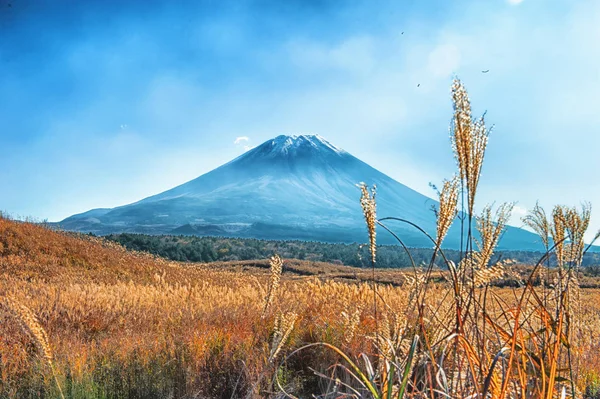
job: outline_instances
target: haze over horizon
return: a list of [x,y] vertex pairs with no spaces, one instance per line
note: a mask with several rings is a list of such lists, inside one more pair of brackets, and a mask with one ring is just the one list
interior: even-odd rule
[[296,1],[283,3],[270,1],[208,2],[127,1],[117,6],[98,1],[85,2],[0,0],[0,116],[2,144],[0,150],[0,209],[13,214],[55,221],[94,208],[124,205],[175,187],[230,161],[248,149],[278,135],[316,133],[400,182],[432,198],[429,182],[437,184],[454,173],[455,167],[447,132],[452,110],[449,92],[452,76],[460,76],[469,91],[476,115],[487,110],[487,122],[494,125],[482,174],[479,203],[519,201],[513,223],[538,201],[548,209],[555,204],[577,205],[585,199],[593,204],[590,237],[600,225],[600,186],[595,181],[600,162],[596,149],[600,148],[600,52],[594,51],[600,39],[600,3],[592,1],[543,0],[477,1],[383,1],[373,8],[372,2]]

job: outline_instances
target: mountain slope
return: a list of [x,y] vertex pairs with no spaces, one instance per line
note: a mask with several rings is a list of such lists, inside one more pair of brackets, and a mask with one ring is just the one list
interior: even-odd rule
[[[226,164],[182,185],[132,204],[110,209],[98,209],[70,217],[59,223],[66,229],[103,234],[117,232],[140,232],[158,234],[234,235],[244,237],[338,241],[365,241],[366,234],[359,202],[360,193],[355,184],[363,181],[378,188],[378,215],[404,218],[416,223],[432,234],[435,230],[435,218],[431,208],[436,202],[389,177],[317,135],[279,136],[262,144]],[[500,245],[506,248],[538,248],[535,236],[528,232],[511,227]],[[430,246],[430,242],[413,228],[403,225],[398,225],[407,244],[415,246]],[[457,246],[460,238],[458,226],[454,226],[449,236],[448,246]],[[390,237],[380,234],[380,243],[392,242]]]

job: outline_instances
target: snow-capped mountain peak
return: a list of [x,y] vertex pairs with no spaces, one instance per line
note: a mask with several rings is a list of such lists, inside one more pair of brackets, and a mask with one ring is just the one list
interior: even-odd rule
[[320,151],[333,152],[339,155],[348,154],[344,150],[330,143],[322,137],[316,134],[314,135],[282,135],[278,136],[259,147],[266,145],[270,147],[269,149],[271,153],[276,154],[295,155],[300,152],[313,151]]
[[[398,182],[317,135],[282,135],[267,141],[225,164],[186,183],[131,204],[111,209],[94,210],[65,219],[60,225],[66,229],[103,234],[119,232],[143,232],[155,234],[168,234],[231,235],[256,238],[322,240],[327,241],[362,242],[366,233],[360,202],[360,192],[355,185],[362,181],[378,187],[378,214],[391,215],[410,220],[432,234],[436,231],[436,218],[430,207],[437,202]],[[504,248],[538,248],[537,237],[530,232],[509,227],[500,245]],[[415,246],[431,246],[430,242],[413,229],[400,225],[396,227],[405,244]],[[448,234],[447,245],[457,247],[460,242],[460,227],[456,222]],[[382,235],[377,239],[381,243],[394,243],[393,237]]]

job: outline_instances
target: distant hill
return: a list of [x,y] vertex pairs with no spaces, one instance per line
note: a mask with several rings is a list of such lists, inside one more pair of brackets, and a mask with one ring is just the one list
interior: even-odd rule
[[[378,186],[378,215],[406,218],[434,235],[436,222],[432,208],[437,202],[400,183],[317,135],[295,136],[279,136],[262,144],[224,165],[193,180],[172,189],[131,204],[111,209],[96,209],[69,217],[58,224],[64,229],[103,235],[114,233],[131,232],[153,234],[209,235],[269,239],[292,239],[334,242],[363,242],[367,238],[359,201],[360,193],[355,184],[361,182]],[[538,237],[524,230],[509,226],[497,249],[526,250],[541,250]],[[432,244],[411,226],[391,223],[408,246],[429,248]],[[460,227],[455,223],[448,236],[446,247],[457,248],[460,241]],[[379,243],[393,243],[392,237],[383,233],[378,236]]]

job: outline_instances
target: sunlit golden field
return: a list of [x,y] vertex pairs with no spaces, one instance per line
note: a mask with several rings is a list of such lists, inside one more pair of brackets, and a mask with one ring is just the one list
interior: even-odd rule
[[[402,341],[397,335],[401,329],[411,329],[409,306],[415,286],[403,276],[412,276],[411,270],[376,272],[376,278],[390,282],[378,286],[377,329],[374,317],[373,292],[370,284],[353,282],[353,278],[371,272],[324,264],[303,266],[299,261],[285,261],[281,284],[263,318],[266,292],[271,276],[265,262],[208,265],[176,264],[141,254],[134,254],[99,240],[53,232],[39,226],[0,219],[1,273],[0,294],[26,306],[36,315],[49,338],[57,379],[66,397],[258,397],[276,395],[277,389],[272,383],[276,364],[293,349],[307,343],[324,342],[334,344],[356,358],[363,351],[375,360],[377,352],[373,338],[377,332]],[[22,397],[57,396],[56,386],[34,342],[5,304],[2,310],[0,351],[2,376],[1,389],[2,397]],[[576,357],[579,386],[582,390],[596,379],[600,370],[600,356],[596,354],[600,332],[600,290],[582,290],[580,311],[581,322],[577,337],[580,344]],[[326,374],[339,359],[333,352],[313,348],[289,359],[281,376],[282,384],[295,394],[328,392],[328,381],[314,375],[310,368]],[[454,304],[445,282],[431,285],[428,303],[442,319],[431,321],[430,328],[433,339],[443,339],[451,326],[443,318]],[[522,289],[489,288],[489,304],[502,300],[509,313]],[[275,356],[271,356],[277,345],[276,319],[297,314],[288,338]],[[490,330],[490,341],[502,339]],[[500,312],[499,304],[488,307]],[[322,272],[317,277],[310,269]],[[410,343],[399,342],[401,348]]]

